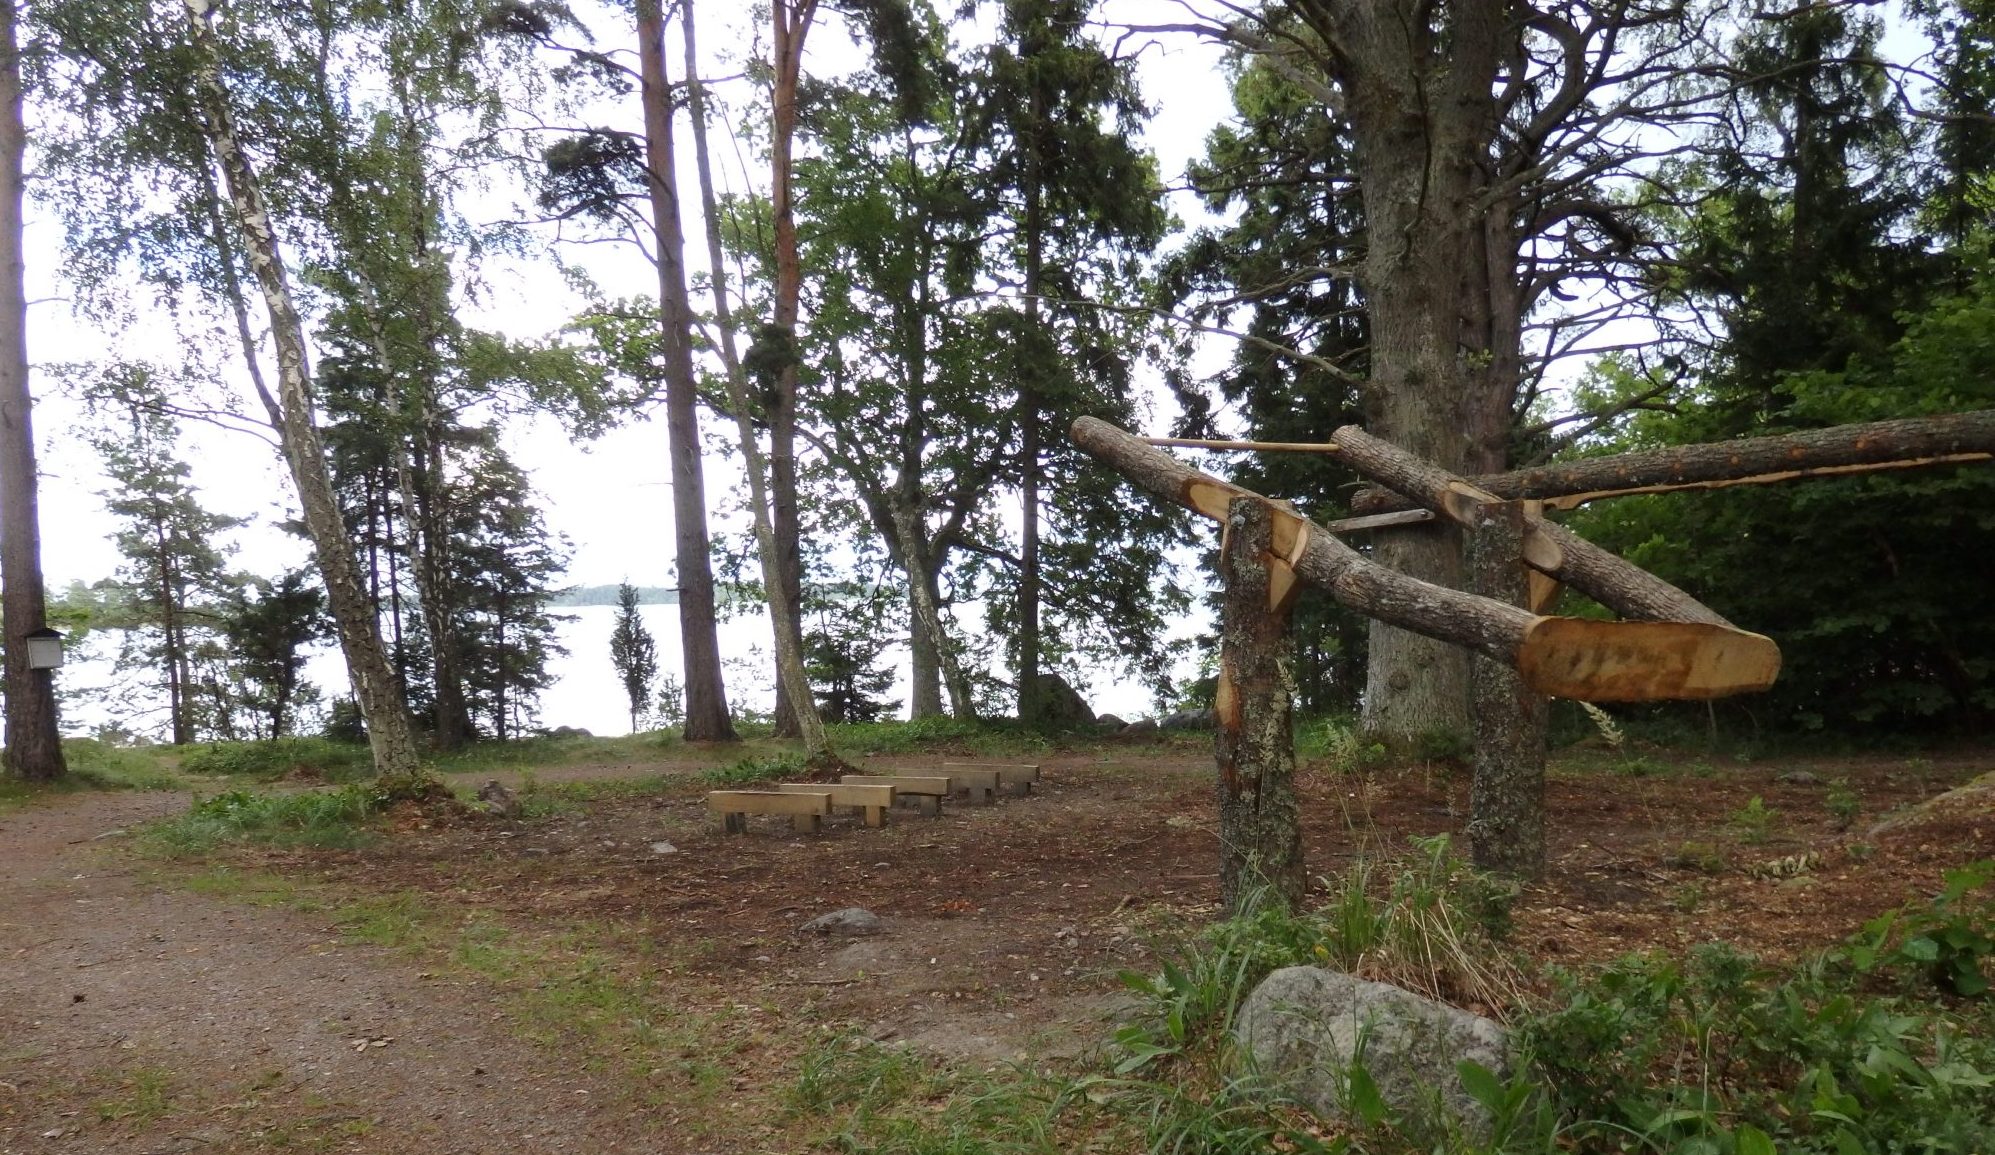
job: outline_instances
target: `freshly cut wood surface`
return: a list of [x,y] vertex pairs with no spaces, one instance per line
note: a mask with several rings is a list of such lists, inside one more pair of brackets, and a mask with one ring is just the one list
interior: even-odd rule
[[1591,701],[1644,701],[1668,699],[1707,699],[1770,688],[1782,664],[1777,646],[1765,636],[1711,623],[1602,621],[1544,616],[1531,628],[1518,654],[1517,668],[1534,690],[1545,695]]
[[708,794],[710,812],[717,814],[814,815],[828,813],[832,801],[831,786],[793,791],[788,790],[766,791],[715,791]]
[[[1505,499],[1540,498],[1557,508],[1570,508],[1593,498],[1688,488],[1717,488],[1740,484],[1763,484],[1810,477],[1995,459],[1995,409],[1963,413],[1838,426],[1826,429],[1577,460],[1467,479],[1476,487]],[[1368,515],[1412,508],[1415,503],[1400,494],[1373,488],[1353,496],[1352,515]]]

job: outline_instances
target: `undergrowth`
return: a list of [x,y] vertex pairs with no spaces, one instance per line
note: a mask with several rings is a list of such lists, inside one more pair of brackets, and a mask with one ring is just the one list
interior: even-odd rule
[[378,780],[331,789],[263,793],[237,789],[195,801],[186,814],[151,826],[148,840],[171,854],[195,854],[226,843],[245,842],[322,847],[351,847],[366,841],[373,818],[389,806],[404,800],[431,802],[444,795],[435,780],[421,777],[405,781]]
[[208,743],[187,747],[180,768],[192,774],[239,777],[260,781],[271,781],[288,777],[311,777],[331,781],[351,781],[373,774],[372,754],[368,746],[314,737],[287,737],[262,740]]

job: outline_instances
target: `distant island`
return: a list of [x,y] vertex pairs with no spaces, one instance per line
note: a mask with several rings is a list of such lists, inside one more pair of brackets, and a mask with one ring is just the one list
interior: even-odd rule
[[[618,602],[618,584],[579,587],[563,592],[552,599],[549,605],[556,608],[570,608],[590,606],[615,606]],[[678,604],[678,591],[672,588],[638,586],[637,590],[639,605],[663,604]]]

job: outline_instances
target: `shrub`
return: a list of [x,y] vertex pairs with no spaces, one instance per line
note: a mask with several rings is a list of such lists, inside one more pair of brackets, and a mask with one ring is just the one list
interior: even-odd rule
[[372,772],[371,754],[367,747],[314,737],[288,737],[256,741],[212,743],[194,747],[182,758],[181,768],[188,773],[245,777],[270,781],[295,774],[315,774],[333,780],[358,778]]

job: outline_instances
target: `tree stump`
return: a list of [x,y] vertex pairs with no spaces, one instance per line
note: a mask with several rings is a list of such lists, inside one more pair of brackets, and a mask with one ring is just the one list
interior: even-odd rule
[[[1517,669],[1478,654],[1471,659],[1470,690],[1474,737],[1473,774],[1468,832],[1473,862],[1481,868],[1523,878],[1536,877],[1544,865],[1544,784],[1547,700],[1531,690]],[[1493,600],[1524,606],[1530,593],[1523,553],[1527,521],[1523,502],[1482,505],[1473,511],[1467,538],[1467,565],[1474,593]]]
[[1232,913],[1251,890],[1263,886],[1292,907],[1301,904],[1305,882],[1298,803],[1295,795],[1289,624],[1296,583],[1286,564],[1272,557],[1272,516],[1264,500],[1239,497],[1231,503],[1223,537],[1221,567],[1224,585],[1220,662],[1215,703],[1222,903]]

